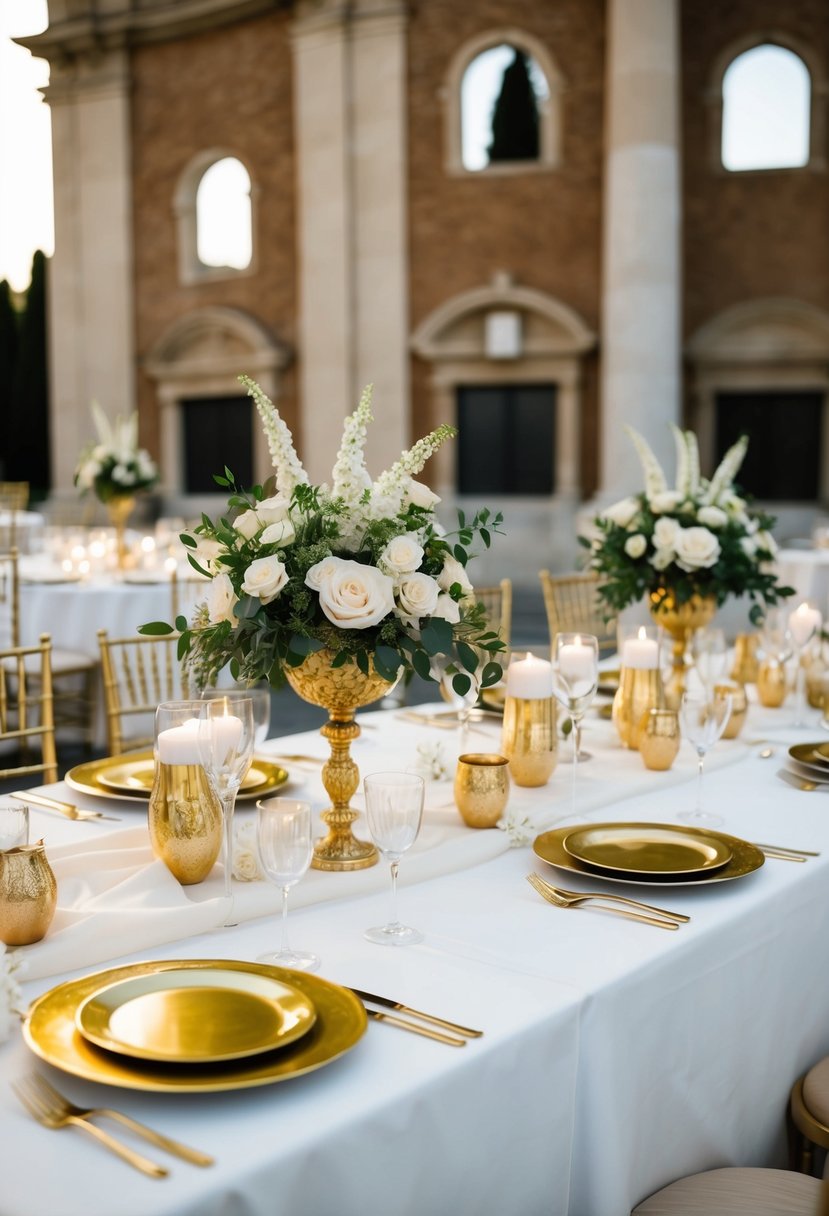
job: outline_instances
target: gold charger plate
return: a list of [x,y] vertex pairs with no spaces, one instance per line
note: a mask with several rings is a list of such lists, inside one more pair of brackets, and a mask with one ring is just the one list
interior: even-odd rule
[[696,874],[710,873],[725,866],[732,857],[730,846],[721,838],[704,830],[688,830],[670,825],[656,825],[632,828],[623,824],[577,828],[564,835],[562,843],[566,852],[588,868],[603,872],[620,873],[652,879],[662,877],[670,878]]
[[80,1003],[75,1016],[76,1027],[87,1040],[107,1050],[136,1058],[169,1063],[194,1063],[217,1062],[248,1057],[288,1045],[309,1031],[317,1017],[310,999],[294,987],[271,977],[222,967],[211,969],[183,968],[130,977],[104,986]]
[[788,750],[789,756],[800,764],[806,767],[827,781],[829,781],[829,758],[823,759],[820,749],[827,747],[824,742],[792,745]]
[[[544,832],[536,838],[533,844],[533,851],[540,859],[557,868],[583,875],[595,880],[653,886],[681,886],[704,885],[736,879],[754,872],[764,864],[765,859],[761,850],[748,842],[724,833],[706,832],[710,836],[715,836],[724,841],[731,850],[731,860],[721,868],[702,877],[698,875],[672,878],[623,875],[613,873],[600,873],[580,862],[566,851],[563,842],[566,836],[575,830],[573,825]],[[670,825],[647,823],[628,823],[624,825],[608,823],[580,825],[586,828],[606,828],[623,826],[634,829],[675,826]],[[700,830],[682,828],[687,832]]]
[[[152,751],[146,750],[91,761],[73,767],[65,776],[66,784],[79,792],[146,805],[151,790],[154,760]],[[285,785],[289,779],[288,771],[276,764],[257,758],[243,783],[238,796],[239,801],[263,797]]]
[[[304,1075],[334,1061],[355,1046],[366,1030],[367,1018],[364,1006],[352,992],[315,975],[243,961],[206,959],[147,962],[123,966],[70,980],[51,989],[32,1002],[22,1028],[25,1042],[39,1058],[63,1071],[97,1083],[150,1092],[210,1092],[262,1086]],[[82,1002],[109,983],[172,970],[217,968],[263,975],[296,988],[312,1003],[317,1015],[313,1027],[292,1045],[266,1054],[228,1062],[178,1065],[147,1061],[129,1061],[126,1057],[103,1051],[86,1040],[76,1027],[75,1016]]]
[[614,696],[619,687],[621,674],[619,670],[599,671],[599,678],[597,686],[597,694]]

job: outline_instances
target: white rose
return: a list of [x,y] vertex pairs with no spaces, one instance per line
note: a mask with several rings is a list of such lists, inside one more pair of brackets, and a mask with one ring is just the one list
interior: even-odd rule
[[653,537],[654,543],[657,549],[673,550],[675,547],[676,539],[680,529],[680,526],[676,520],[667,518],[661,518],[656,522]]
[[290,519],[284,518],[268,525],[262,533],[259,539],[261,545],[274,544],[286,546],[292,543],[296,535],[294,526]]
[[433,615],[438,602],[440,590],[434,578],[422,573],[415,572],[402,576],[397,589],[398,603],[395,612],[408,626],[417,627],[421,618]]
[[650,563],[656,570],[661,571],[665,569],[671,564],[674,559],[674,553],[673,549],[658,548],[650,559]]
[[390,575],[395,576],[413,572],[417,570],[423,559],[424,551],[415,534],[407,533],[392,539],[379,557],[378,564],[381,569]]
[[256,505],[255,512],[262,524],[267,525],[276,523],[286,518],[289,512],[290,500],[282,495],[277,495],[261,501]]
[[755,556],[757,545],[756,537],[751,536],[745,536],[740,539],[740,546],[744,554],[751,558]]
[[636,497],[627,497],[609,506],[599,517],[605,519],[625,529],[632,521],[640,509],[640,503]]
[[333,623],[342,628],[364,629],[376,625],[394,610],[393,582],[391,578],[374,567],[365,565],[349,559],[330,557],[310,568],[306,576],[306,584],[319,592],[320,605],[326,617]]
[[455,583],[460,584],[464,597],[473,594],[473,588],[466,571],[465,567],[450,554],[445,554],[442,570],[437,579],[440,589],[448,592]]
[[625,543],[624,548],[627,555],[636,560],[645,553],[647,546],[647,542],[645,536],[640,533],[636,533],[628,538]]
[[757,533],[755,539],[757,549],[763,551],[773,557],[778,553],[778,546],[773,536],[768,531],[762,530]]
[[664,491],[649,498],[649,504],[652,511],[656,514],[666,513],[676,509],[682,501],[682,494],[676,491]]
[[417,507],[425,509],[431,509],[442,500],[429,487],[424,484],[411,478],[404,500],[404,505],[412,504]]
[[725,511],[716,506],[704,506],[697,512],[697,519],[699,523],[708,527],[723,527],[728,521],[728,517]]
[[232,875],[234,879],[244,882],[251,882],[261,880],[265,877],[261,871],[256,850],[255,835],[255,829],[253,823],[242,823],[236,830],[234,834],[233,853],[233,866]]
[[442,592],[438,595],[436,606],[432,613],[432,617],[439,617],[445,619],[451,624],[457,624],[460,619],[460,608],[458,603],[446,592]]
[[132,476],[128,468],[123,463],[118,463],[113,467],[111,475],[113,481],[126,485],[132,481]]
[[713,566],[719,558],[721,549],[718,539],[705,527],[691,527],[686,529],[680,529],[676,544],[677,563],[682,570],[690,571]]
[[214,624],[224,621],[234,622],[233,608],[238,601],[229,575],[225,573],[219,573],[213,578],[207,590],[206,603],[210,622]]
[[262,524],[254,510],[246,510],[238,516],[234,522],[234,527],[238,533],[248,540],[252,539],[262,528]]
[[288,581],[288,575],[284,564],[275,556],[255,559],[247,568],[242,585],[242,590],[248,595],[258,597],[263,604],[271,602],[279,593]]

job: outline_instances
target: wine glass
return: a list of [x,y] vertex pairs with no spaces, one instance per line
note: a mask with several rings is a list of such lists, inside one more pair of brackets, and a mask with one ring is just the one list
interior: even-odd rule
[[[478,684],[473,675],[461,669],[449,671],[444,667],[440,676],[440,692],[442,699],[452,706],[456,712],[459,725],[459,747],[461,751],[465,750],[471,714],[473,708],[477,701],[479,692]],[[469,679],[470,685],[466,693],[461,694],[455,688],[453,682],[457,675],[462,675]]]
[[201,695],[202,700],[214,700],[223,697],[235,701],[241,699],[250,699],[252,703],[254,723],[254,749],[258,749],[267,738],[270,723],[271,701],[270,687],[266,683],[248,688],[243,687],[227,689],[210,688],[202,690]]
[[796,658],[795,708],[792,726],[799,727],[805,725],[805,671],[803,661],[806,650],[822,626],[822,614],[814,605],[804,600],[788,617],[788,628]]
[[727,664],[727,645],[723,629],[712,627],[704,627],[695,631],[691,643],[691,651],[696,671],[708,697],[712,696],[714,685],[725,675]]
[[229,903],[225,925],[232,925],[232,901],[233,815],[237,793],[251,763],[254,743],[253,707],[250,698],[228,695],[207,699],[201,707],[198,730],[198,748],[200,761],[211,786],[221,803],[225,830],[224,863],[224,894]]
[[397,913],[397,881],[400,857],[414,843],[421,825],[425,791],[425,782],[421,776],[407,772],[385,772],[366,776],[364,780],[367,824],[373,841],[390,864],[392,887],[391,913],[389,922],[383,926],[368,929],[364,935],[366,939],[377,944],[397,946],[414,944],[422,940],[422,934],[417,930],[400,924]]
[[29,840],[29,806],[21,803],[3,801],[0,805],[0,851],[8,850],[16,847],[28,845]]
[[573,749],[572,758],[571,812],[575,815],[577,770],[581,743],[581,723],[585,712],[595,697],[598,681],[598,641],[595,636],[575,633],[558,633],[555,637],[553,647],[553,693],[569,714],[572,724]]
[[722,823],[722,817],[702,810],[702,785],[704,760],[707,753],[721,737],[730,717],[733,699],[730,694],[720,697],[710,697],[707,692],[699,693],[685,692],[681,698],[679,715],[682,736],[688,740],[696,750],[698,761],[696,804],[694,811],[680,812],[679,818],[690,822],[715,824]]
[[285,798],[277,797],[257,802],[257,842],[260,862],[267,877],[282,891],[282,924],[280,950],[260,955],[257,961],[273,965],[308,971],[318,970],[321,960],[316,954],[292,950],[288,944],[288,892],[306,873],[312,857],[313,845],[311,833],[311,808],[309,803]]

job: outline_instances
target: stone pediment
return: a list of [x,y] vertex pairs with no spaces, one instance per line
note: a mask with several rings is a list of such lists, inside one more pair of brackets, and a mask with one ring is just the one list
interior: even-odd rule
[[829,314],[813,306],[794,300],[769,298],[738,305],[725,311],[700,328],[687,343],[686,353],[696,364],[752,363],[797,363],[825,361],[829,356]]
[[145,369],[152,378],[159,380],[180,379],[192,376],[219,375],[237,372],[241,368],[282,367],[289,361],[290,353],[287,347],[275,339],[258,321],[239,310],[228,308],[212,308],[199,310],[176,321],[153,346],[145,361]]

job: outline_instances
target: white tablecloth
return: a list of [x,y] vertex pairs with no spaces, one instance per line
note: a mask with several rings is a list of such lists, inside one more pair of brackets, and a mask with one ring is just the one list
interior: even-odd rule
[[[542,902],[523,879],[530,869],[546,870],[527,847],[511,849],[471,867],[406,885],[416,870],[416,855],[402,859],[401,916],[424,931],[423,945],[392,951],[365,943],[361,930],[387,916],[387,876],[377,869],[375,890],[303,907],[300,895],[326,876],[310,875],[296,891],[291,939],[323,956],[322,974],[484,1028],[485,1036],[459,1051],[375,1024],[347,1057],[307,1078],[244,1093],[174,1098],[114,1091],[49,1072],[75,1100],[109,1101],[218,1156],[210,1172],[175,1163],[168,1181],[147,1181],[73,1133],[53,1134],[34,1126],[5,1087],[0,1088],[0,1139],[15,1165],[3,1177],[2,1216],[145,1216],[207,1216],[383,1212],[623,1216],[643,1197],[677,1176],[724,1164],[784,1164],[785,1103],[793,1079],[829,1050],[829,983],[822,960],[829,903],[829,819],[825,792],[801,793],[774,778],[788,738],[820,736],[782,731],[790,712],[752,709],[745,735],[778,739],[777,756],[767,760],[741,742],[718,744],[706,779],[706,803],[725,817],[724,829],[752,839],[821,850],[823,856],[798,864],[770,860],[748,879],[688,889],[615,888],[691,914],[691,924],[670,933],[598,912],[557,910]],[[637,754],[621,750],[609,724],[589,719],[585,742],[594,757],[580,772],[580,811],[593,818],[670,820],[693,800],[694,758],[684,750],[669,774],[646,773]],[[276,918],[264,917],[128,956],[252,958],[275,942]],[[450,754],[453,737],[372,713],[354,752],[364,772],[413,762],[418,742],[438,739]],[[121,831],[142,817],[124,804],[79,800],[122,816],[120,824],[72,823],[34,812],[33,827],[52,846]],[[510,809],[543,825],[568,813],[570,766],[562,763],[545,789],[513,791]],[[0,1051],[6,1076],[22,1074],[33,1061],[17,1035]],[[326,754],[322,740],[311,734],[273,743],[275,750]],[[311,769],[293,774],[316,806],[324,805],[317,775]],[[42,978],[26,985],[31,998],[61,977]],[[441,788],[430,790],[430,805],[443,804]],[[583,887],[583,880],[568,874],[565,886]],[[488,748],[483,734],[471,746]]]
[[813,599],[825,617],[829,616],[829,549],[823,548],[810,549],[781,549],[778,553],[776,561],[777,572],[781,583],[795,588],[797,595],[792,606],[804,599]]

